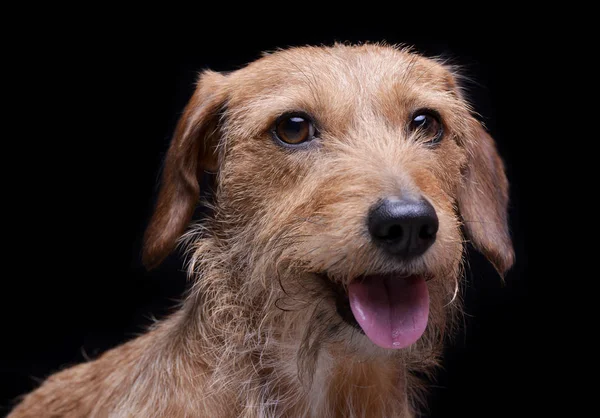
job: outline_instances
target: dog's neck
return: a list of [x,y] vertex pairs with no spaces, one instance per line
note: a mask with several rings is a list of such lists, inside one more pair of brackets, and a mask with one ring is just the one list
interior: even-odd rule
[[[233,349],[206,350],[214,343],[197,334],[195,338],[188,338],[181,350],[186,353],[203,353],[202,361],[194,363],[204,369],[196,374],[203,377],[197,383],[196,392],[202,393],[205,402],[219,404],[222,409],[226,404],[231,416],[257,417],[303,417],[307,418],[360,417],[412,417],[414,408],[411,403],[414,393],[408,394],[407,387],[413,391],[415,386],[402,361],[398,358],[377,358],[361,360],[347,353],[343,354],[328,350],[321,352],[314,371],[309,377],[298,372],[298,355],[292,351],[269,348],[268,344],[255,350]],[[236,362],[232,363],[223,357],[228,355],[227,350],[232,354],[237,351]],[[252,404],[254,411],[242,410]],[[210,394],[215,394],[215,399],[210,400]],[[189,322],[186,327],[190,336]],[[181,317],[181,321],[188,321]]]
[[[269,330],[269,321],[280,321],[273,328],[280,330],[285,315],[296,315],[290,324],[307,324],[311,313],[286,312],[262,305],[248,297],[239,297],[244,280],[224,276],[225,272],[219,268],[203,269],[202,277],[184,303],[184,307],[178,318],[178,331],[173,335],[186,336],[181,341],[183,353],[202,353],[202,363],[207,368],[203,372],[201,393],[230,393],[229,402],[233,408],[242,405],[255,405],[257,417],[285,416],[296,417],[411,417],[407,389],[408,374],[401,358],[392,356],[359,358],[352,350],[341,350],[325,345],[315,353],[307,355],[302,346],[304,330],[290,326],[285,333],[275,334]],[[256,306],[264,306],[263,311],[257,312]],[[271,304],[272,298],[259,303]],[[214,389],[207,392],[206,386]]]
[[335,353],[330,352],[323,355],[318,368],[304,407],[312,408],[312,416],[359,417],[410,417],[412,409],[407,392],[407,377],[406,370],[398,359],[381,359],[359,360],[354,356],[343,355],[338,357]]

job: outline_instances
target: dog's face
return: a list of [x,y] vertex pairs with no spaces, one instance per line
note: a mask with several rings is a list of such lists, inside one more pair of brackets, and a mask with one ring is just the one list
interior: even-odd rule
[[204,170],[217,172],[214,219],[208,222],[209,232],[219,243],[240,275],[256,282],[246,288],[248,295],[290,293],[316,296],[320,303],[311,320],[322,324],[324,316],[317,312],[333,313],[327,321],[335,325],[336,332],[361,330],[374,345],[389,349],[409,347],[430,330],[430,339],[443,332],[447,316],[445,310],[455,296],[465,239],[470,239],[502,274],[512,265],[513,255],[506,219],[507,182],[492,140],[469,111],[451,71],[440,63],[403,50],[379,46],[338,46],[330,48],[301,48],[273,53],[227,76],[205,71],[179,124],[167,158],[158,206],[146,236],[145,261],[154,266],[168,253],[189,222],[198,198],[199,177]]

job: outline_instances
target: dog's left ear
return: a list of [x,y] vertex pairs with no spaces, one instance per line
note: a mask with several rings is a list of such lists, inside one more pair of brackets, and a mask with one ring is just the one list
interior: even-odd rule
[[469,155],[465,173],[464,182],[458,195],[458,205],[464,224],[465,230],[475,248],[483,254],[503,277],[513,264],[515,256],[509,232],[507,208],[509,199],[508,184],[502,160],[498,154],[493,140],[480,123],[473,118],[469,138],[466,138],[465,145]]
[[154,213],[146,230],[142,258],[143,264],[149,269],[156,267],[173,249],[176,242],[188,226],[200,196],[200,178],[205,170],[216,171],[218,164],[217,148],[218,136],[218,119],[220,111],[226,103],[225,83],[226,77],[216,72],[207,71],[201,74],[195,91],[179,120],[164,162],[161,185]]

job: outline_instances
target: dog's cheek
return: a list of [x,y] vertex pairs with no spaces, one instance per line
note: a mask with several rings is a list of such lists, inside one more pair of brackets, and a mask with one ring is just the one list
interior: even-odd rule
[[449,137],[444,143],[438,154],[440,172],[436,173],[437,177],[443,180],[443,187],[450,197],[451,196],[453,201],[457,199],[458,190],[461,185],[462,173],[463,168],[468,160],[466,150],[458,144],[458,139],[451,137]]
[[428,195],[435,196],[440,196],[442,200],[448,200],[452,202],[456,199],[457,190],[461,182],[461,173],[462,167],[467,163],[467,158],[465,150],[459,146],[456,140],[452,137],[446,137],[437,149],[432,150],[429,156],[430,162],[425,165],[426,169],[426,173],[417,174],[415,180],[423,192]]
[[[298,152],[297,155],[276,145],[271,138],[261,138],[254,140],[233,142],[229,149],[220,169],[217,203],[217,220],[238,230],[245,227],[252,229],[255,241],[260,240],[263,235],[262,231],[268,226],[284,228],[288,218],[305,216],[307,212],[299,209],[309,192],[305,191],[307,182],[303,181],[312,166],[316,164],[307,153]],[[271,228],[267,233],[272,233]]]

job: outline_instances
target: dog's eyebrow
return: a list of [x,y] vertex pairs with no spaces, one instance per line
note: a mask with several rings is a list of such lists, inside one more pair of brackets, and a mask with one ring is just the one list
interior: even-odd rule
[[291,114],[296,113],[303,114],[311,119],[317,128],[323,127],[317,114],[319,113],[313,104],[306,100],[301,100],[284,95],[268,95],[269,100],[262,98],[250,102],[242,106],[228,107],[225,109],[226,115],[234,124],[237,121],[244,123],[252,122],[251,128],[246,133],[251,136],[261,135],[270,130],[278,118],[286,114]]
[[219,124],[221,124],[226,118],[229,108],[229,103],[226,101],[219,106],[216,113]]
[[312,112],[304,110],[303,108],[290,108],[290,110],[283,110],[285,111],[278,113],[280,114],[276,117],[279,118],[288,115],[296,115],[305,116],[309,118],[315,123],[317,118],[316,118]]

